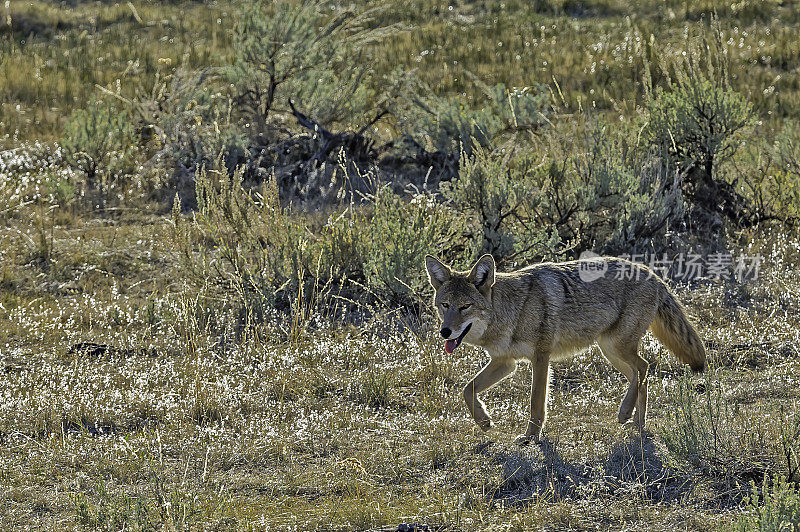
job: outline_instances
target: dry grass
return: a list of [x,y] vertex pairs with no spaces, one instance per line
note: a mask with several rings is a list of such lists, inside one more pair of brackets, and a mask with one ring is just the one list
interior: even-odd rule
[[[399,530],[416,522],[433,530],[627,529],[728,529],[742,514],[755,515],[746,498],[773,474],[797,482],[800,466],[799,398],[800,247],[796,235],[763,229],[730,236],[745,254],[765,256],[761,278],[747,283],[702,281],[676,287],[708,344],[711,363],[707,377],[691,377],[649,336],[642,347],[651,365],[649,432],[641,433],[615,422],[624,379],[593,349],[554,369],[546,442],[522,449],[509,443],[522,429],[530,376],[527,366],[485,396],[499,429],[487,438],[469,421],[460,390],[485,361],[485,353],[467,346],[445,357],[427,315],[411,326],[388,308],[356,327],[315,315],[313,302],[299,302],[285,313],[270,308],[255,338],[241,332],[247,317],[196,282],[190,284],[164,205],[146,205],[147,192],[101,212],[86,212],[75,177],[58,166],[59,148],[45,143],[58,138],[71,111],[98,97],[98,85],[127,96],[150,89],[177,69],[223,64],[229,53],[233,10],[230,2],[136,2],[126,3],[11,2],[0,13],[0,165],[0,529],[160,529]],[[393,3],[379,23],[406,23],[408,30],[382,43],[374,82],[396,67],[411,68],[438,94],[480,94],[470,75],[515,87],[545,83],[559,112],[554,128],[581,132],[587,116],[628,123],[638,119],[644,70],[681,54],[688,32],[706,27],[707,14],[717,12],[732,66],[732,87],[754,104],[765,144],[799,114],[797,9],[784,2],[646,2],[553,0],[499,2]],[[341,234],[342,263],[351,260],[355,231]],[[742,173],[753,173],[753,162],[744,160]]]
[[[781,427],[790,427],[798,398],[797,321],[796,242],[779,236],[760,235],[766,270],[760,280],[746,285],[704,283],[679,290],[692,312],[700,318],[701,335],[712,343],[710,376],[688,381],[691,394],[681,402],[676,390],[687,383],[677,363],[652,339],[644,343],[647,357],[653,361],[650,432],[641,434],[614,421],[623,385],[622,378],[593,350],[555,369],[546,444],[520,449],[509,443],[521,429],[530,374],[526,366],[486,396],[499,430],[488,439],[468,420],[459,389],[486,357],[469,346],[446,358],[433,335],[370,325],[359,329],[325,326],[305,333],[295,345],[277,342],[236,344],[230,337],[194,328],[197,302],[181,291],[174,268],[177,259],[165,241],[163,220],[123,219],[53,228],[50,269],[19,259],[5,274],[37,281],[11,283],[19,289],[4,291],[0,313],[3,377],[0,381],[2,528],[252,528],[353,530],[416,523],[448,529],[510,528],[702,528],[726,526],[737,516],[752,480],[760,484],[765,473],[787,473],[781,442]],[[720,431],[720,442],[706,458],[716,469],[669,450],[665,439],[678,433],[680,411],[694,405],[703,417],[707,396],[718,391],[730,408],[707,425]],[[7,229],[4,247],[12,249],[21,236]],[[79,341],[98,345],[71,349]]]
[[[442,3],[423,1],[392,3],[379,22],[401,22],[409,31],[382,43],[375,68],[378,79],[397,68],[414,69],[439,94],[465,93],[471,97],[479,97],[482,91],[471,81],[470,72],[489,85],[499,82],[515,88],[541,83],[552,87],[554,104],[564,104],[571,114],[582,108],[600,110],[613,116],[634,114],[642,102],[645,62],[653,66],[679,55],[685,47],[686,33],[706,25],[712,13],[717,13],[732,62],[733,87],[753,102],[762,119],[773,129],[782,130],[781,119],[798,117],[800,94],[793,71],[798,66],[797,11],[790,3],[748,0],[736,3],[708,0],[702,2],[646,1],[631,4],[623,0],[537,1],[534,6],[518,0]],[[222,65],[229,56],[236,6],[228,2],[183,2],[156,3],[138,0],[130,3],[96,4],[80,2],[59,7],[47,2],[11,2],[8,9],[0,9],[0,97],[0,131],[10,136],[9,141],[58,139],[69,112],[100,96],[95,85],[129,96],[139,91],[149,92],[156,80],[172,74],[177,67],[192,68]]]

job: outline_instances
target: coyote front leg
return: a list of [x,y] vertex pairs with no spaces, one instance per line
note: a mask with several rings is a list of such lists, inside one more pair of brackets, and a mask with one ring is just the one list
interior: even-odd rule
[[525,434],[520,436],[516,440],[518,444],[526,444],[532,440],[537,443],[540,441],[541,433],[546,420],[546,415],[549,381],[549,356],[545,355],[537,355],[533,361],[532,368],[533,372],[531,390],[530,415]]
[[494,427],[490,417],[486,412],[484,403],[479,399],[477,394],[482,392],[488,389],[513,372],[516,367],[516,362],[511,359],[492,359],[475,377],[465,388],[463,392],[463,396],[469,410],[474,420],[484,432]]

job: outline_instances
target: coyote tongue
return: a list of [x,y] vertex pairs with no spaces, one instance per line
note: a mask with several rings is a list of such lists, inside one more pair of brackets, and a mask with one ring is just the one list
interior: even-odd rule
[[472,322],[465,327],[463,331],[458,337],[454,339],[450,339],[446,340],[444,348],[445,348],[446,353],[451,354],[460,344],[471,328]]

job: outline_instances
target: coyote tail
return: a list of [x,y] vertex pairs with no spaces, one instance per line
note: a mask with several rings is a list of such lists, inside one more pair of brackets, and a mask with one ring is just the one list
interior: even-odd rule
[[689,322],[682,306],[664,285],[655,318],[650,327],[653,333],[680,361],[689,365],[694,372],[702,372],[705,368],[706,355],[704,346],[702,341],[693,325]]

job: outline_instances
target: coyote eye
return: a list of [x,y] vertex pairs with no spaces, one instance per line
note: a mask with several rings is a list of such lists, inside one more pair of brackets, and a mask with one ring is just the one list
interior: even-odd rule
[[450,305],[448,304],[450,303],[443,303],[445,302],[441,303],[442,308],[447,309],[448,309]]
[[460,307],[459,306],[459,311],[463,312],[464,311],[468,310],[472,305],[471,304],[467,304]]

